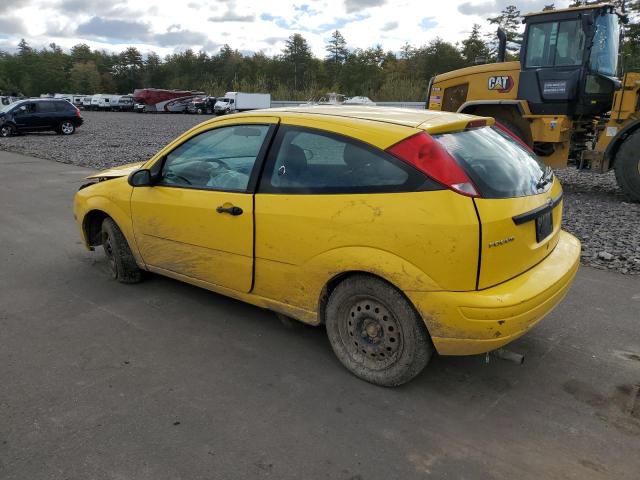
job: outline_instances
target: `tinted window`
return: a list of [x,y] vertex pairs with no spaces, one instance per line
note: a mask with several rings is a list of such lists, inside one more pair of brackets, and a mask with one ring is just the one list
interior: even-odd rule
[[200,134],[186,141],[167,155],[163,168],[162,183],[166,185],[185,186],[218,190],[239,191],[246,191],[255,162],[269,129],[268,125],[240,125],[217,128]]
[[543,175],[544,167],[533,153],[526,150],[519,144],[505,133],[495,128],[488,127],[466,131],[433,136],[457,161],[465,170],[484,198],[506,198],[533,195],[539,193],[537,185]]
[[293,127],[281,127],[266,169],[261,191],[304,193],[390,192],[395,191],[410,191],[421,187],[428,179],[408,165],[383,151],[346,137],[320,131]]
[[73,105],[72,106],[69,102],[63,101],[59,101],[61,102],[55,102],[56,111],[63,112],[75,111],[75,109]]
[[39,113],[46,113],[55,112],[56,108],[54,102],[38,102],[36,105],[36,112]]
[[528,34],[526,58],[526,67],[574,66],[581,65],[582,61],[585,39],[580,20],[569,21],[532,24]]

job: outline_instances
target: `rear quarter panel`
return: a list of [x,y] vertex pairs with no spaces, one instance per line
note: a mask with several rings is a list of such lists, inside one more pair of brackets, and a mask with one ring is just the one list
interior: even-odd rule
[[446,190],[435,191],[399,193],[312,195],[256,194],[256,264],[254,293],[308,310],[315,310],[323,287],[332,278],[344,272],[363,271],[375,274],[387,280],[402,290],[430,291],[447,290],[470,290],[475,288],[478,260],[478,222],[471,199]]

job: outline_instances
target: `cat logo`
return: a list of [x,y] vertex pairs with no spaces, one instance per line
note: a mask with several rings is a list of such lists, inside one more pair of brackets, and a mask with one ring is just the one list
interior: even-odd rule
[[513,80],[511,76],[492,76],[488,78],[488,89],[497,91],[500,93],[508,93],[512,88],[514,84]]

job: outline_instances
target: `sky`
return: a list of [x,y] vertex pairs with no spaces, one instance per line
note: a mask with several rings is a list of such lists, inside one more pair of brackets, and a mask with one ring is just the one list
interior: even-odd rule
[[[486,24],[486,18],[500,12],[505,6],[514,3],[523,13],[539,10],[552,0],[310,0],[293,1],[216,0],[0,0],[0,50],[13,51],[21,38],[25,38],[32,47],[40,48],[53,42],[65,49],[84,42],[95,49],[119,52],[132,45],[144,53],[151,51],[164,55],[191,48],[214,54],[226,43],[246,54],[261,51],[269,55],[280,53],[287,38],[294,33],[301,33],[308,41],[315,55],[321,58],[326,55],[324,47],[332,32],[337,29],[343,34],[349,48],[366,48],[381,44],[385,50],[398,51],[407,42],[416,46],[425,44],[437,37],[452,42],[460,41],[468,35],[474,23]],[[557,9],[568,5],[569,0],[554,1]]]

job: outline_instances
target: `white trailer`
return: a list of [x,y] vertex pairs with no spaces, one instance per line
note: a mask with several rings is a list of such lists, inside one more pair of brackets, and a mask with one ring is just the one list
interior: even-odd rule
[[224,97],[218,98],[214,106],[214,110],[216,114],[222,114],[231,113],[249,110],[269,108],[271,107],[271,94],[234,92],[227,92]]
[[105,94],[97,94],[92,96],[91,103],[91,110],[95,110],[110,111],[117,108],[119,99],[120,99],[121,95]]
[[91,108],[91,104],[93,96],[94,95],[87,95],[89,96],[85,96],[82,101],[82,108],[86,110],[90,110]]

